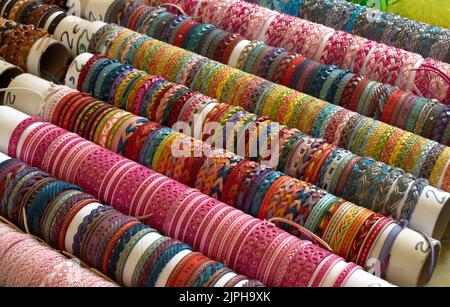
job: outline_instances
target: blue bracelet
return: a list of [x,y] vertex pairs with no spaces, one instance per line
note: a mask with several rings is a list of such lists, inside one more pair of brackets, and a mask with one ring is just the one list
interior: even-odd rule
[[78,229],[76,234],[75,234],[72,246],[73,254],[78,257],[82,256],[80,255],[81,243],[86,232],[88,228],[89,224],[91,224],[94,220],[105,212],[113,210],[113,208],[111,207],[101,205],[97,208],[91,211],[89,215],[85,216],[82,223],[78,226]]
[[222,263],[216,262],[214,262],[205,268],[198,278],[194,281],[192,285],[184,285],[182,286],[195,287],[203,287],[203,285],[209,281],[218,271],[225,267]]
[[149,226],[141,223],[130,228],[121,236],[119,240],[115,245],[108,260],[108,270],[107,275],[114,279],[115,278],[116,267],[121,253],[131,238],[142,230],[145,229],[150,228]]
[[62,192],[66,190],[74,190],[83,191],[80,187],[60,181],[56,181],[45,185],[38,193],[34,198],[29,207],[27,211],[27,223],[29,227],[30,232],[36,236],[40,237],[40,223],[42,215],[50,202]]
[[169,83],[169,82],[163,79],[164,80],[159,80],[153,84],[151,86],[144,95],[142,101],[140,113],[139,115],[145,117],[147,117],[151,114],[148,114],[149,110],[148,111],[149,104],[153,97],[153,95],[156,91],[157,90],[164,85]]
[[170,247],[162,253],[161,257],[156,261],[151,272],[145,281],[144,285],[147,287],[154,287],[158,277],[164,268],[173,257],[183,250],[187,250],[192,251],[191,247],[181,242],[178,242]]

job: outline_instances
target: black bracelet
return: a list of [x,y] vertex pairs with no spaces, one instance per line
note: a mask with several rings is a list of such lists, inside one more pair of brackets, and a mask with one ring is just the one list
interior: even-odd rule
[[50,24],[47,30],[49,33],[53,35],[56,28],[59,24],[67,15],[65,12],[62,12],[56,17],[55,18]]

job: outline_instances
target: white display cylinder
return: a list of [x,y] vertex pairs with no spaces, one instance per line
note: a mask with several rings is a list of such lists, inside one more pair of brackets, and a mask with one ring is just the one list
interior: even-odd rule
[[11,159],[10,157],[0,152],[0,163],[1,163],[3,162]]
[[82,17],[90,21],[104,21],[105,15],[107,11],[110,6],[114,1],[115,0],[104,0],[98,1],[94,0],[82,0],[83,2],[81,16]]
[[8,106],[0,106],[0,152],[5,153],[3,154],[8,154],[9,141],[14,131],[18,124],[30,116],[26,115],[26,114],[12,108]]
[[[19,75],[23,73],[22,69],[19,67],[11,64],[5,61],[0,58],[0,88],[3,89],[7,87],[10,83],[12,79]],[[0,91],[0,105],[4,103],[4,100],[5,100],[10,103],[14,103],[15,97],[9,95],[6,99],[4,99],[5,92],[4,94],[3,90],[1,93]]]
[[61,20],[61,21],[56,28],[54,33],[54,37],[67,47],[70,51],[71,56],[75,57],[79,54],[87,51],[89,43],[93,35],[102,27],[107,24],[101,21],[93,22],[88,21],[76,16],[68,16]]
[[63,44],[52,37],[43,37],[34,43],[27,58],[27,71],[31,73],[42,77],[48,80],[54,80],[52,79],[62,80],[64,77],[65,70],[70,57],[69,51]]
[[[50,88],[51,84],[50,82],[28,73],[26,73],[18,76],[11,81],[6,91],[4,104],[13,107],[17,110],[33,116],[38,116],[41,109],[45,103],[44,98]],[[13,101],[7,101],[7,97],[13,97]],[[30,91],[24,90],[26,88],[30,89]]]

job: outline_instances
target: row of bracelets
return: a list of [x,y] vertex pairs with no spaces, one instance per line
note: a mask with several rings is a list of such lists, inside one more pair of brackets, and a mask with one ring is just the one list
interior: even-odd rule
[[[214,133],[205,131],[197,138],[227,150],[216,160],[194,156],[197,150],[206,151],[206,143],[195,141],[186,136],[187,141],[180,141],[181,135],[168,128],[157,126],[137,132],[132,125],[139,118],[126,112],[118,113],[125,121],[118,120],[112,131],[120,133],[114,141],[110,134],[107,140],[98,133],[108,133],[104,127],[110,119],[96,119],[103,115],[104,104],[93,107],[90,112],[73,112],[51,104],[43,110],[42,117],[62,127],[79,133],[86,138],[96,143],[203,192],[259,218],[284,217],[304,225],[314,204],[328,194],[311,185],[313,184],[371,210],[391,215],[398,220],[402,219],[409,220],[416,206],[426,191],[427,180],[417,179],[401,170],[370,159],[356,156],[350,152],[304,134],[296,129],[292,129],[245,111],[240,107],[223,104],[181,85],[175,84],[104,57],[97,55],[89,59],[82,69],[77,82],[78,89],[125,110],[145,117],[156,123],[170,127],[179,122],[187,123],[192,133],[195,124],[206,125],[211,122],[220,123],[221,130]],[[188,144],[187,155],[179,157],[171,150],[177,143]],[[74,127],[68,126],[68,122],[102,122],[94,130],[89,126]],[[132,137],[143,143],[148,133],[148,140],[143,144],[127,143],[121,131],[139,135]],[[263,155],[264,146],[271,147],[276,153]],[[246,194],[242,191],[253,187],[254,194]],[[270,169],[255,162],[265,162],[274,168]],[[256,133],[259,142],[245,133]],[[254,161],[243,160],[231,151]],[[229,174],[234,174],[228,183],[224,180]],[[87,118],[77,120],[69,117],[83,116]],[[296,205],[300,199],[302,206]]]
[[[232,34],[209,25],[197,23],[187,16],[178,16],[170,13],[160,7],[153,7],[143,4],[135,4],[123,3],[118,15],[122,18],[107,16],[123,26],[154,38],[199,54],[271,81],[343,107],[363,115],[374,118],[430,139],[446,144],[450,144],[450,133],[444,138],[445,127],[450,131],[450,107],[433,100],[422,98],[401,90],[396,87],[376,82],[331,65],[323,65],[296,54],[288,52],[281,48],[270,47],[261,42],[253,41],[246,41],[240,34]],[[423,123],[418,120],[423,110],[426,114],[423,120],[429,124],[431,129],[423,129]],[[230,58],[235,52],[237,61],[231,64]],[[442,132],[435,133],[434,127],[443,127]]]
[[67,15],[63,9],[56,5],[45,4],[42,0],[2,0],[0,3],[0,17],[22,24],[26,24],[33,25],[37,28],[46,29],[52,34],[61,20]]
[[[319,236],[332,247],[333,251],[351,261],[364,265],[370,254],[371,241],[366,244],[360,239],[370,234],[374,239],[382,237],[383,227],[388,226],[392,219],[355,205],[325,192],[314,186],[252,161],[246,160],[230,152],[219,149],[213,149],[201,141],[197,141],[189,137],[94,99],[79,103],[84,94],[78,93],[55,100],[48,100],[43,116],[53,123],[78,134],[102,146],[189,186],[197,188],[202,192],[261,219],[269,219],[277,217],[291,220],[302,225]],[[180,97],[180,102],[196,95],[186,88],[165,82],[161,78],[145,75],[139,81],[139,71],[135,71],[138,83],[148,82],[150,92],[154,92],[156,97],[149,96],[149,100],[155,103],[150,109],[160,109],[161,105],[173,103],[178,108],[184,108],[172,97]],[[414,209],[400,201],[405,195],[402,187],[400,193],[381,193],[381,199],[388,198],[391,205],[403,213]],[[314,151],[315,147],[310,149],[311,143],[319,148],[306,171],[311,172],[318,172],[317,168],[312,167],[316,161],[321,169],[320,152],[330,150],[311,139],[304,138],[304,149]],[[127,107],[123,103],[136,101],[125,94],[117,96],[117,91],[113,96],[125,98],[116,101],[116,105]],[[410,200],[414,190],[421,194],[424,182],[419,180],[414,184],[419,190],[412,189],[407,192]],[[207,97],[198,94],[198,106],[212,101]],[[171,151],[182,143],[184,155]],[[112,85],[88,82],[95,88]],[[371,169],[371,161],[361,161],[358,166],[364,167],[363,162]],[[122,84],[118,87],[127,87],[135,91],[130,84]],[[356,187],[356,182],[352,193],[362,193]],[[116,62],[104,67],[107,72]],[[223,107],[213,102],[210,107]],[[123,67],[118,71],[126,71],[128,67]],[[160,83],[161,88],[151,85]],[[195,155],[196,150],[200,150],[200,155]],[[385,225],[379,229],[374,225]],[[393,205],[394,198],[397,198],[397,203]],[[398,182],[404,181],[398,177]]]
[[[398,86],[402,89],[427,98],[435,98],[442,102],[450,103],[450,87],[448,75],[450,75],[450,64],[422,56],[338,30],[295,17],[270,10],[244,1],[234,0],[156,0],[150,2],[154,4],[178,4],[187,14],[201,18],[202,22],[212,24],[221,29],[234,33],[239,33],[248,39],[264,41],[269,46],[284,48],[288,51],[298,53],[310,59],[329,65],[335,65],[379,82]],[[177,12],[176,8],[171,8],[172,12]],[[207,3],[203,9],[202,3]],[[124,1],[118,0],[115,3]]]
[[0,57],[4,59],[9,63],[17,65],[26,71],[27,69],[27,61],[31,49],[36,42],[41,39],[49,36],[48,32],[42,29],[36,28],[31,25],[21,25],[11,21],[1,18],[0,19]]
[[[8,150],[8,155],[50,173],[60,179],[80,187],[88,193],[109,204],[122,213],[136,217],[141,217],[144,222],[164,234],[191,246],[198,252],[208,255],[211,259],[225,263],[237,272],[261,281],[270,286],[297,286],[320,285],[327,280],[330,285],[342,286],[355,271],[360,271],[360,267],[353,263],[343,263],[343,259],[311,242],[298,239],[267,222],[259,220],[208,196],[90,142],[73,133],[48,123],[42,123],[42,119],[30,117],[21,122],[15,129],[11,137]],[[73,93],[67,96],[67,91],[55,91],[50,97],[61,96],[68,98],[82,93]],[[183,280],[188,277],[181,272],[179,276]],[[126,253],[122,244],[119,248]],[[18,142],[24,140],[20,148]],[[77,246],[75,237],[73,247]],[[334,276],[327,276],[333,271]]]
[[[245,0],[264,7],[304,19],[309,20],[343,31],[350,33],[405,50],[446,62],[450,62],[450,29],[439,27],[391,14],[385,13],[342,0],[335,0],[331,1],[323,0]],[[383,5],[384,0],[378,2]]]
[[[156,231],[135,218],[125,215],[111,207],[100,204],[94,197],[86,193],[79,187],[57,179],[37,168],[29,166],[17,159],[10,159],[0,164],[0,214],[16,225],[43,240],[54,248],[65,251],[78,257],[86,264],[102,272],[121,285],[137,287],[168,286],[205,287],[223,286],[227,287],[242,286],[257,286],[262,284],[237,274],[222,264],[192,250],[189,246],[179,241],[161,235]],[[65,135],[65,141],[75,141],[74,135]]]
[[[45,112],[52,123],[82,136],[113,152],[116,152],[140,164],[189,186],[197,189],[201,192],[262,220],[278,217],[299,223],[329,244],[334,253],[350,261],[364,266],[373,257],[372,252],[375,242],[380,240],[388,227],[394,223],[393,219],[358,206],[327,193],[314,186],[274,170],[221,149],[215,149],[202,142],[95,99],[82,92],[70,92],[65,95],[55,94],[56,99],[48,98]],[[177,145],[182,144],[185,155],[176,154],[172,151]],[[396,236],[382,240],[388,251]],[[284,227],[289,233],[298,234],[297,229]],[[385,269],[386,260],[382,254],[379,259]],[[195,150],[201,150],[201,155],[195,155]],[[67,91],[66,87],[59,91]],[[152,78],[157,82],[158,78]]]
[[[371,235],[376,239],[382,235],[383,228],[377,229],[376,224],[388,226],[393,219],[355,205],[325,192],[317,187],[289,176],[253,161],[247,160],[223,149],[210,147],[205,143],[97,100],[79,92],[61,98],[60,102],[54,101],[46,111],[51,122],[70,131],[77,133],[103,147],[120,154],[145,166],[200,191],[259,219],[269,219],[276,217],[288,219],[302,225],[329,243],[334,252],[350,261],[365,265],[370,249],[358,238],[365,237],[369,232],[380,231]],[[172,150],[183,145],[183,156]],[[99,123],[95,127],[82,125],[84,123]],[[195,150],[200,150],[200,154],[196,155]],[[327,223],[328,219],[333,222]]]
[[25,233],[9,222],[0,218],[0,254],[2,255],[0,263],[0,287],[114,287],[116,285],[88,269],[84,268],[71,259],[55,250],[46,244],[44,244],[34,237]]
[[354,153],[371,157],[393,166],[401,168],[421,178],[429,179],[431,185],[448,190],[446,177],[450,176],[450,149],[438,143],[374,120],[273,83],[200,56],[126,29],[112,25],[107,25],[99,30],[92,38],[89,48],[94,53],[104,53],[110,58],[127,62],[153,75],[162,76],[169,81],[184,85],[216,99],[220,102],[241,107],[246,110],[279,122],[293,128],[297,128],[303,133],[322,138],[329,143],[348,149]]

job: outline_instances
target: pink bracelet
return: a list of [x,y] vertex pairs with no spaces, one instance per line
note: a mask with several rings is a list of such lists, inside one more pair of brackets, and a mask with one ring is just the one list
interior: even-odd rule
[[8,155],[12,158],[17,158],[18,155],[17,150],[17,146],[21,137],[23,133],[31,124],[39,122],[44,122],[41,118],[37,117],[29,117],[21,122],[14,130],[10,138],[10,140],[8,146]]
[[214,242],[217,242],[216,238],[218,239],[223,238],[220,233],[225,231],[223,224],[229,223],[231,221],[228,217],[233,215],[233,213],[237,211],[235,209],[229,206],[219,206],[220,210],[216,214],[211,220],[211,221],[203,232],[201,228],[197,233],[197,235],[204,233],[205,235],[200,244],[198,248],[200,250],[207,251],[207,253],[211,255],[214,249],[213,246],[215,246]]
[[273,285],[278,287],[282,285],[283,283],[284,278],[293,260],[294,256],[298,254],[299,252],[305,245],[310,244],[309,242],[305,241],[296,240],[292,246],[288,249],[284,257],[284,261],[280,263],[275,274],[275,276],[273,279]]
[[394,48],[389,48],[386,52],[384,58],[383,56],[384,62],[382,65],[381,74],[374,80],[378,80],[383,83],[392,84],[396,84],[401,72],[402,65],[405,61],[407,53],[400,49]]
[[159,179],[159,180],[163,179],[156,173],[154,173],[154,174],[146,178],[139,186],[136,191],[136,193],[131,201],[127,211],[127,215],[134,216],[140,216],[137,209],[135,211],[135,208],[138,204],[141,198],[140,196],[144,195],[144,191],[153,184],[154,184],[155,181]]
[[[213,238],[219,238],[219,240],[212,240],[209,249],[209,254],[216,259],[221,257],[225,244],[228,240],[226,239],[230,238],[230,233],[232,232],[233,226],[241,221],[245,218],[245,215],[241,212],[237,210],[233,210],[229,215],[225,217],[215,231]],[[220,240],[221,237],[224,240]]]
[[412,90],[416,72],[413,68],[418,68],[417,64],[421,65],[420,64],[423,59],[420,55],[411,53],[407,53],[404,61],[400,70],[400,73],[396,83],[395,83],[398,87],[407,91],[411,91]]
[[322,262],[321,266],[317,274],[312,282],[309,286],[314,287],[320,287],[324,279],[328,274],[333,266],[339,262],[345,260],[342,258],[334,254],[332,254],[328,256],[326,260]]
[[164,184],[157,187],[154,194],[149,197],[144,198],[146,201],[145,207],[142,213],[145,216],[151,214],[151,216],[145,221],[158,229],[163,229],[165,219],[165,215],[169,209],[173,205],[177,205],[178,203],[179,196],[190,190],[187,186],[181,184],[173,180],[169,179]]
[[[349,46],[343,60],[341,68],[348,69],[348,70],[353,71],[356,59],[358,54],[360,50],[368,41],[367,39],[357,36],[353,36],[352,44]],[[363,63],[359,64],[362,66]]]
[[35,165],[39,167],[41,167],[42,161],[46,152],[46,151],[50,146],[52,142],[60,136],[69,132],[61,128],[57,127],[56,128],[46,132],[38,143],[37,145],[33,146],[33,154],[28,162],[31,165]]
[[352,71],[356,74],[360,73],[364,66],[367,57],[371,51],[371,50],[378,44],[372,41],[366,40],[359,50],[358,50],[355,58],[354,59],[354,63]]
[[302,50],[301,54],[308,58],[312,59],[316,59],[317,56],[320,59],[319,49],[320,45],[328,34],[334,30],[324,26],[317,26],[317,25],[312,27],[310,32],[309,32]]
[[77,144],[72,148],[68,155],[64,157],[64,166],[65,167],[61,166],[65,175],[60,177],[69,182],[75,182],[79,167],[87,156],[96,149],[96,146],[92,143],[88,141],[84,141]]
[[[420,93],[416,93],[416,90],[414,93],[423,95],[428,98],[434,98],[446,103],[450,102],[450,84],[440,74],[444,74],[448,77],[450,74],[450,64],[440,62],[430,58],[426,58],[419,67],[416,73],[414,82],[416,86]],[[437,71],[424,70],[429,67],[433,67]]]
[[[221,203],[215,199],[209,198],[199,204],[193,214],[189,217],[187,225],[183,232],[183,236],[179,239],[184,242],[190,242],[187,244],[193,244],[194,239],[197,233],[202,220],[203,220],[209,211]],[[201,235],[206,235],[205,233]]]
[[[193,242],[193,248],[197,250],[204,250],[205,245],[210,243],[215,231],[220,225],[223,221],[224,216],[222,216],[223,212],[227,209],[228,206],[223,207],[221,206],[216,206],[206,213],[205,217],[200,223],[198,227],[198,231],[194,237]],[[199,238],[202,234],[204,238]]]
[[[25,161],[29,152],[30,148],[30,144],[34,142],[35,140],[44,129],[49,129],[52,125],[48,123],[43,122],[43,123],[36,127],[32,127],[34,128],[29,132],[24,141],[21,148],[21,151],[17,153],[17,158],[23,161]],[[10,142],[10,144],[12,140],[11,138]]]
[[263,10],[257,9],[253,9],[251,16],[246,17],[248,20],[247,31],[241,35],[252,40],[258,40],[260,36],[266,34],[261,32],[266,29],[265,28],[266,23],[272,18],[279,15],[278,13],[266,8],[261,9]]
[[273,254],[268,262],[267,268],[261,280],[275,280],[276,276],[280,270],[281,267],[286,267],[285,262],[286,256],[293,246],[298,245],[299,240],[296,238],[291,236],[282,242],[282,243]]
[[376,75],[376,71],[377,69],[381,69],[383,68],[379,68],[379,66],[383,60],[384,55],[385,57],[385,51],[386,53],[388,48],[386,45],[382,44],[376,44],[372,49],[366,56],[365,61],[365,65],[363,65],[361,70],[360,73],[366,76]]
[[346,32],[340,31],[335,31],[328,41],[324,50],[321,56],[321,62],[329,65],[336,64],[334,65],[342,66],[343,61],[346,54],[353,41],[353,35]]
[[[285,38],[287,31],[289,31],[291,23],[296,19],[292,16],[283,14],[279,14],[273,19],[268,29],[265,34],[265,41],[267,45],[272,46],[281,46],[281,43]],[[279,34],[282,33],[282,35]]]
[[55,158],[50,158],[48,166],[46,171],[50,173],[55,174],[55,177],[60,178],[64,177],[64,167],[62,166],[66,158],[70,152],[78,150],[79,146],[85,144],[84,146],[87,146],[87,143],[81,139],[76,135],[74,137],[66,140],[62,145],[61,149],[56,150],[55,153],[56,154]]
[[251,216],[241,213],[243,212],[238,211],[239,213],[237,218],[235,218],[223,237],[224,239],[219,241],[219,249],[213,252],[217,259],[220,259],[224,261],[229,261],[230,257],[231,259],[232,248],[237,240],[237,235],[241,229],[245,228],[245,227],[254,220]]
[[[289,35],[285,35],[279,46],[289,51],[294,52],[299,52],[300,48],[307,37],[303,34],[310,30],[309,29],[312,24],[310,22],[296,18],[285,17],[290,19],[288,23],[290,30],[288,31]],[[283,14],[282,14],[284,16],[288,16]]]
[[290,264],[290,269],[286,273],[283,279],[282,286],[289,287],[306,287],[310,281],[315,272],[322,261],[328,257],[331,253],[322,249],[311,243],[302,247],[294,256]]
[[74,133],[68,133],[61,136],[54,141],[48,149],[46,154],[43,159],[41,165],[41,169],[48,172],[49,168],[50,170],[50,165],[54,165],[58,162],[53,163],[53,161],[59,161],[59,159],[64,151],[63,149],[65,148],[66,144],[72,142],[70,141],[79,139],[78,135]]
[[257,276],[256,274],[258,280],[263,280],[265,276],[269,270],[274,268],[274,264],[270,261],[272,257],[277,256],[280,250],[290,242],[292,242],[291,238],[294,239],[288,233],[284,232],[279,232],[275,238],[272,242],[264,252],[258,265],[257,270],[256,268]]
[[139,198],[134,197],[130,206],[128,210],[132,216],[143,216],[147,206],[143,203],[147,200],[146,197],[150,197],[155,191],[158,187],[164,184],[171,179],[159,176],[155,173],[147,178],[139,187],[138,191],[142,190],[142,194],[139,194]]
[[354,263],[348,263],[344,269],[340,274],[336,280],[333,285],[333,287],[342,287],[351,275],[351,274],[355,272],[356,270],[361,269],[361,267]]
[[[114,200],[118,202],[118,198],[115,197],[118,187],[121,183],[121,181],[126,181],[127,179],[123,177],[136,165],[129,161],[125,160],[121,160],[116,162],[113,166],[108,169],[108,171],[103,178],[99,186],[98,194],[103,195],[106,202],[111,204]],[[130,185],[130,189],[134,186]],[[131,182],[128,183],[132,184]]]
[[202,20],[203,23],[207,23],[215,25],[217,27],[219,27],[222,20],[223,20],[229,6],[229,5],[232,1],[228,0],[224,0],[214,1],[215,0],[209,2],[204,10],[204,12]]

